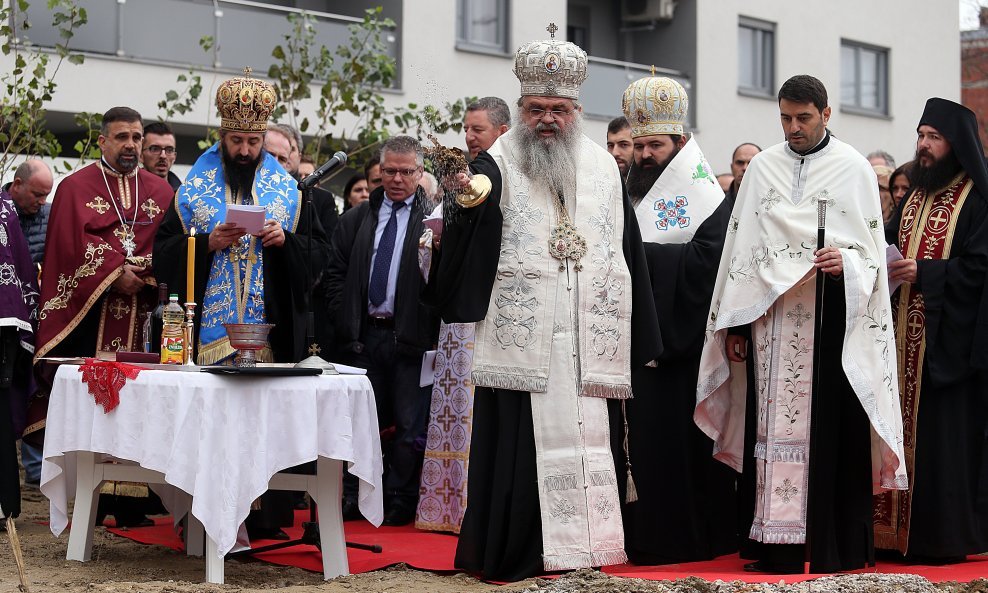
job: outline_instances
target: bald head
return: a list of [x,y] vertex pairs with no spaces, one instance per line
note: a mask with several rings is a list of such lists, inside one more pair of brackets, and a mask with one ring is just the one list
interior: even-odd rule
[[10,186],[8,192],[21,213],[32,215],[37,213],[45,204],[53,186],[53,177],[50,169],[46,163],[37,159],[30,159],[21,164],[15,172],[13,181]]
[[746,170],[751,159],[761,151],[760,147],[752,143],[743,143],[736,148],[732,155],[731,172],[734,177],[731,186],[735,194],[739,188]]

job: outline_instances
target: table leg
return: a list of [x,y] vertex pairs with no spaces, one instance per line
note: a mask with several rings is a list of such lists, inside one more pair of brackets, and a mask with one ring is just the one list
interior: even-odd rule
[[91,560],[91,553],[96,512],[99,498],[96,492],[102,481],[102,471],[97,477],[97,470],[94,452],[80,451],[76,453],[77,483],[66,557],[68,560],[87,561]]
[[319,522],[321,549],[323,559],[324,577],[327,580],[340,576],[349,574],[341,509],[340,489],[342,477],[342,461],[319,457],[317,461],[317,487],[315,493],[309,491],[315,500],[319,513]]
[[205,552],[206,566],[206,581],[210,583],[219,584],[224,584],[224,557],[219,555],[216,542],[206,533],[205,544],[206,548]]

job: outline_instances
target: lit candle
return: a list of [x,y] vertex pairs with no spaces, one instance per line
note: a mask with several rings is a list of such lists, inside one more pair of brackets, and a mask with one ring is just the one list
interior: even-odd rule
[[187,239],[187,295],[186,302],[191,303],[195,302],[194,298],[195,290],[195,227],[190,228],[190,234]]

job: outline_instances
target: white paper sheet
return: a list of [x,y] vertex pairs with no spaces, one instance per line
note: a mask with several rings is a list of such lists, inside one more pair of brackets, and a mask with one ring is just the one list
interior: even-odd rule
[[238,226],[246,229],[247,234],[257,235],[263,227],[266,215],[266,210],[264,206],[254,205],[226,204],[226,218],[224,222],[229,223],[234,223]]
[[[887,245],[886,250],[886,260],[887,264],[904,259],[896,245]],[[902,280],[893,280],[889,277],[889,291],[890,295],[903,283]]]
[[423,355],[422,365],[420,373],[420,387],[425,387],[434,383],[435,368],[436,350],[428,350]]

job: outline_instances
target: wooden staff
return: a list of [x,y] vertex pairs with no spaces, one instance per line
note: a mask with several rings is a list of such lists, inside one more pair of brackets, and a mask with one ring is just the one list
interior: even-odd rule
[[[811,499],[814,488],[812,467],[810,463],[819,430],[818,416],[815,412],[818,408],[818,400],[821,396],[819,388],[821,377],[822,349],[820,341],[822,335],[824,288],[825,273],[818,267],[816,273],[813,351],[812,386],[810,408],[810,429],[809,452],[806,462],[806,470],[808,472],[806,499],[806,509],[805,550],[804,573],[809,574],[811,563],[811,520],[812,512]],[[817,203],[818,215],[817,252],[825,246],[825,230],[827,199],[819,198]]]
[[18,587],[22,593],[29,593],[29,588],[27,582],[23,556],[13,517],[8,516],[6,520],[6,527],[12,551],[16,564],[20,583]]

